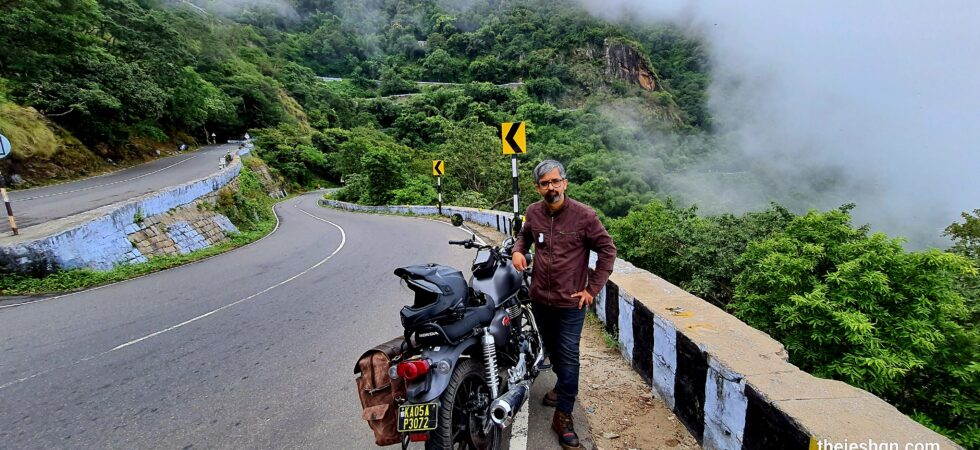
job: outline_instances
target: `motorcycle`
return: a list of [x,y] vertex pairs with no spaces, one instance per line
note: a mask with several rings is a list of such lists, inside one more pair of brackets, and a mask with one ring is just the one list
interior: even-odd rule
[[[503,433],[525,402],[545,359],[541,338],[530,307],[529,284],[530,271],[517,272],[510,261],[514,242],[512,237],[505,239],[500,246],[491,246],[479,241],[473,233],[469,240],[448,242],[477,252],[472,264],[472,275],[467,283],[459,269],[437,264],[418,265],[398,268],[395,272],[415,294],[415,302],[400,311],[405,338],[401,360],[390,368],[389,377],[405,382],[406,396],[398,410],[397,431],[401,433],[403,450],[412,442],[425,442],[425,449],[500,449]],[[452,217],[453,225],[462,226],[462,217],[457,214]]]

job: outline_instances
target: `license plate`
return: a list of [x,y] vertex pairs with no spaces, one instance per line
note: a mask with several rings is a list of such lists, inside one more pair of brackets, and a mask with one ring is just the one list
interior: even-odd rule
[[438,413],[439,403],[427,403],[423,404],[403,405],[399,407],[398,421],[397,430],[402,433],[426,431],[437,429]]

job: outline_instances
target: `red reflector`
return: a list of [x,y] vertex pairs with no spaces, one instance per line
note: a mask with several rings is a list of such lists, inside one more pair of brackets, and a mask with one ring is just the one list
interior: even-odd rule
[[502,320],[502,323],[504,327],[509,326],[511,321],[510,317],[505,315]]
[[428,360],[413,360],[407,361],[398,364],[397,369],[397,373],[399,377],[407,381],[412,381],[424,375],[428,372],[430,365]]
[[424,442],[428,440],[429,434],[428,432],[420,432],[418,433],[410,433],[409,436],[409,440],[412,442]]

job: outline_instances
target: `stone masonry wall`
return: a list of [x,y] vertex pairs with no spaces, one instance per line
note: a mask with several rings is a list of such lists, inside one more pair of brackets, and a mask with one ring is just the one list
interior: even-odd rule
[[[222,214],[213,211],[214,195],[210,194],[204,198],[171,211],[143,219],[127,228],[127,237],[139,254],[135,259],[148,258],[154,256],[184,254],[228,241],[230,234],[239,232],[232,222]],[[234,181],[229,186],[236,189]]]

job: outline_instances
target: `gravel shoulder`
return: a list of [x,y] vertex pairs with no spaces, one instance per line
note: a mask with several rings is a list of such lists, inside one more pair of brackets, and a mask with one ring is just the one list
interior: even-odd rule
[[618,349],[608,346],[601,323],[591,314],[583,332],[581,343],[581,364],[579,400],[585,410],[592,429],[592,437],[598,450],[655,449],[700,449],[701,447],[675,415],[661,400],[657,399],[651,389],[620,355]]

